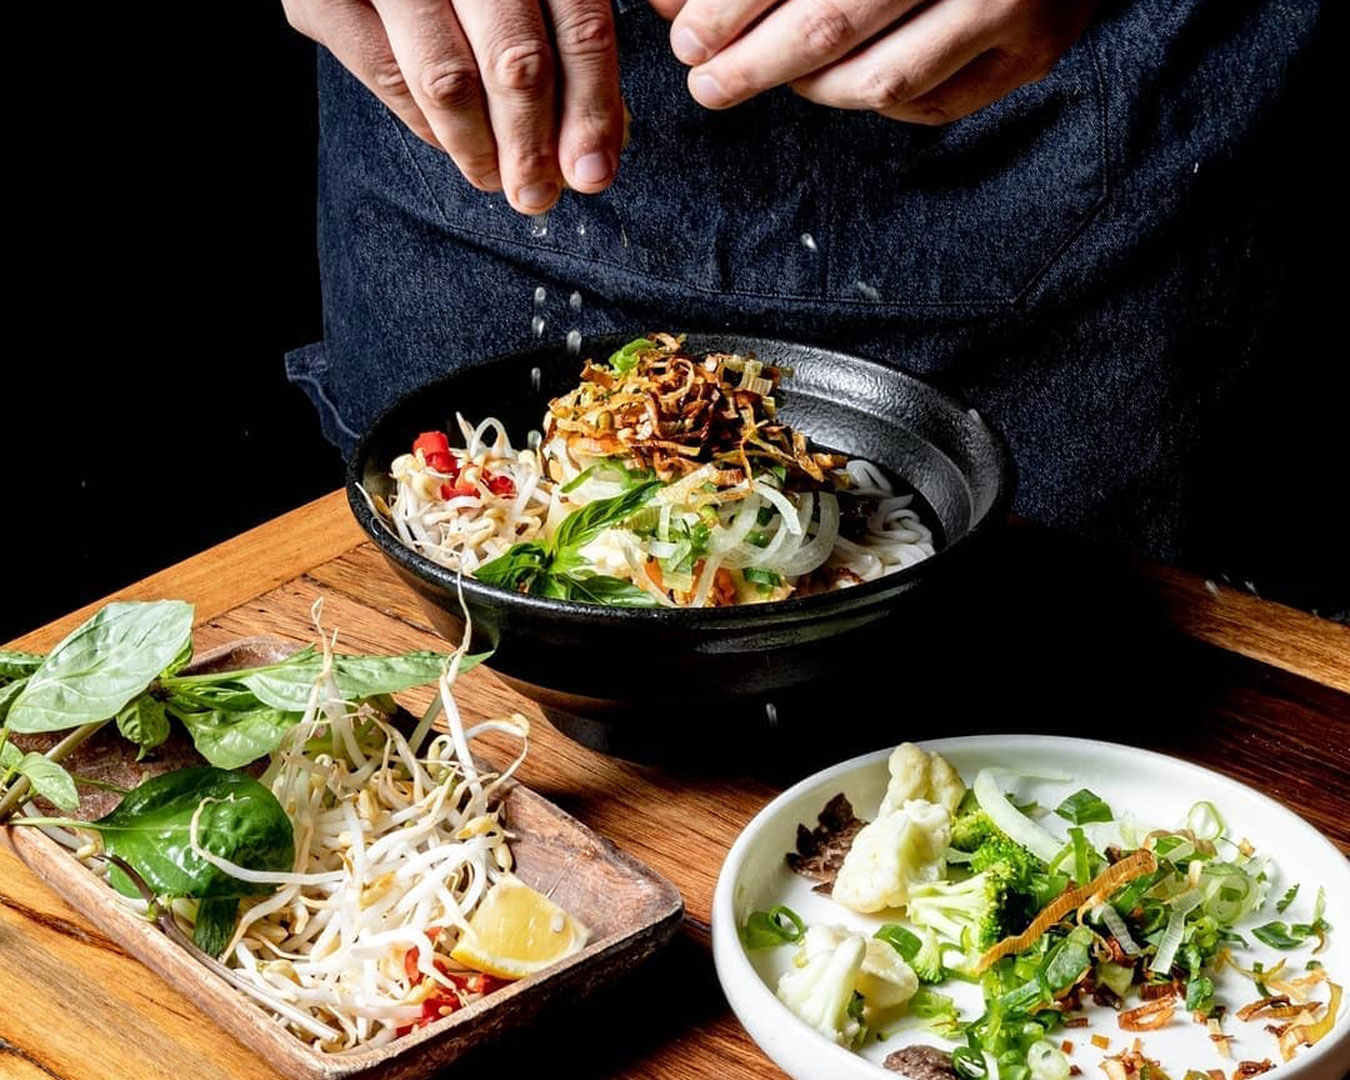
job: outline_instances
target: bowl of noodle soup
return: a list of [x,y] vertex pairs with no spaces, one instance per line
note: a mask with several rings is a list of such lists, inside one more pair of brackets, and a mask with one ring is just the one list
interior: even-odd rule
[[[623,337],[587,339],[580,357],[561,346],[534,348],[468,367],[405,396],[383,414],[361,440],[348,466],[348,499],[359,522],[447,639],[459,640],[466,608],[472,619],[473,649],[494,649],[490,667],[539,706],[566,733],[593,746],[637,756],[672,756],[669,722],[761,732],[847,671],[885,662],[887,652],[949,587],[968,578],[1006,517],[1013,489],[1012,467],[1002,440],[978,415],[928,384],[872,361],[812,346],[724,334],[689,334],[683,354],[749,356],[788,372],[774,395],[781,420],[810,440],[810,454],[849,491],[836,500],[819,493],[799,534],[784,535],[803,497],[786,506],[780,493],[745,474],[742,486],[756,490],[757,504],[717,504],[702,512],[730,539],[724,558],[743,594],[765,551],[779,570],[812,567],[805,575],[774,574],[784,587],[747,601],[716,606],[697,574],[684,593],[664,582],[665,603],[637,565],[622,587],[650,594],[631,605],[592,603],[587,590],[485,580],[524,536],[548,533],[573,506],[624,490],[623,476],[596,471],[584,439],[560,455],[557,401],[577,392],[584,357],[602,360],[627,342]],[[457,521],[453,547],[436,528],[459,504],[493,503],[512,525],[466,536]],[[822,535],[851,496],[866,500],[870,523],[854,542]],[[447,432],[454,461],[408,449],[425,432]],[[776,505],[784,525],[769,525],[753,546],[752,517],[773,522]],[[653,528],[648,544],[673,557],[675,545]],[[706,475],[690,473],[691,483],[712,491]],[[468,499],[472,480],[484,497]]]

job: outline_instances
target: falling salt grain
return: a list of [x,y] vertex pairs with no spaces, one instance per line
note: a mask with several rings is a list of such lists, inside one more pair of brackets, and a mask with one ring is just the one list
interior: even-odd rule
[[872,301],[877,301],[881,298],[878,290],[864,281],[857,279],[854,283],[854,288],[865,298]]
[[621,225],[621,229],[620,233],[622,246],[626,249],[629,245],[629,241],[625,230]]
[[577,227],[577,234],[582,237],[586,236],[586,228],[584,223],[579,223]]
[[545,212],[531,217],[530,233],[533,237],[540,238],[546,236],[548,232],[548,213]]
[[569,354],[574,356],[579,354],[581,346],[582,336],[579,330],[574,329],[569,331],[566,337],[566,349]]
[[1211,579],[1206,579],[1204,585],[1207,591],[1216,597],[1220,596],[1219,586]]
[[562,933],[565,928],[565,918],[562,912],[555,912],[551,918],[550,927],[553,933]]
[[543,286],[538,286],[534,292],[534,302],[536,306],[542,307],[545,303],[547,295],[546,290]]
[[[537,452],[542,444],[542,434],[537,430],[532,430],[527,433],[527,447],[532,451]],[[536,383],[535,390],[539,389]]]
[[800,241],[803,246],[809,250],[814,252],[818,250],[817,244],[812,235],[808,232],[803,232],[800,237]]
[[582,304],[582,298],[579,291],[573,291],[570,296],[569,301],[570,308],[574,311],[580,311]]
[[537,367],[533,367],[530,372],[530,378],[531,388],[535,391],[539,391],[541,384],[541,370]]
[[1198,161],[1194,163],[1193,170],[1193,175],[1198,173],[1199,167],[1199,163]]
[[531,324],[533,333],[536,338],[541,338],[545,328],[545,320],[543,316],[537,314],[532,317]]

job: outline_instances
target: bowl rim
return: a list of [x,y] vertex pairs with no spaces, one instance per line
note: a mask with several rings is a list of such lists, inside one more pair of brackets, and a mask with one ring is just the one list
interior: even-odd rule
[[[813,350],[874,372],[880,378],[907,383],[932,397],[934,406],[962,424],[974,421],[987,439],[997,474],[994,496],[987,512],[962,536],[920,562],[889,575],[848,588],[761,604],[718,607],[621,607],[534,596],[491,585],[442,566],[403,544],[369,505],[361,489],[362,467],[376,438],[391,417],[414,400],[437,391],[471,370],[556,352],[559,346],[537,346],[498,354],[407,391],[382,410],[362,434],[348,460],[346,470],[347,500],[359,525],[389,559],[415,577],[452,593],[462,589],[466,598],[520,612],[575,621],[603,620],[619,624],[659,626],[665,628],[751,625],[761,627],[812,620],[875,606],[912,589],[961,560],[1007,522],[1016,484],[1015,466],[1005,438],[978,413],[949,393],[902,370],[859,355],[805,343],[725,331],[689,331],[693,338],[730,337],[760,349]],[[601,349],[634,339],[630,333],[589,336],[586,340]]]

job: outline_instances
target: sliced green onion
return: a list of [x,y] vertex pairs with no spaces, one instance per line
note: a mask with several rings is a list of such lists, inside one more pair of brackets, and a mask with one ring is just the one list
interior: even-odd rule
[[[981,1051],[970,1046],[961,1046],[952,1051],[952,1065],[957,1074],[965,1080],[992,1080],[990,1073],[990,1066],[986,1061],[986,1055]],[[989,1063],[994,1060],[989,1057]]]
[[1194,804],[1189,811],[1186,818],[1187,828],[1200,840],[1214,840],[1223,834],[1225,822],[1212,802],[1202,801]]
[[1170,904],[1171,910],[1167,925],[1158,946],[1157,952],[1149,968],[1150,972],[1167,974],[1170,970],[1174,959],[1183,937],[1186,915],[1203,901],[1204,895],[1199,889],[1191,889],[1173,899]]
[[1098,982],[1108,987],[1119,997],[1124,998],[1133,983],[1134,970],[1132,966],[1120,965],[1109,961],[1105,961],[1098,964],[1096,973]]
[[1031,1080],[1066,1080],[1070,1075],[1070,1064],[1066,1055],[1057,1047],[1047,1040],[1041,1039],[1030,1046],[1027,1051],[1027,1064],[1029,1068]]
[[1018,811],[1001,791],[995,778],[999,770],[986,768],[979,771],[973,786],[976,800],[997,827],[1011,839],[1026,848],[1039,858],[1048,863],[1055,859],[1062,847],[1062,842]]
[[1187,984],[1185,1003],[1187,1011],[1206,1013],[1212,1008],[1215,990],[1213,982],[1210,978],[1201,976],[1191,978]]
[[1056,814],[1075,825],[1080,825],[1091,822],[1108,822],[1114,819],[1111,809],[1107,803],[1090,790],[1083,788],[1064,799],[1055,810]]
[[746,567],[742,572],[745,581],[764,587],[776,587],[782,585],[782,578],[777,572],[755,567]]
[[652,350],[656,348],[655,344],[650,340],[643,338],[631,341],[612,353],[608,361],[610,367],[615,373],[624,374],[631,370],[635,367],[642,352]]
[[1081,886],[1090,882],[1093,876],[1088,844],[1083,830],[1077,826],[1070,828],[1069,832],[1074,852],[1074,871],[1075,883]]
[[800,940],[806,932],[805,924],[795,912],[783,905],[777,905],[769,910],[752,912],[741,932],[742,941],[746,949],[758,949],[794,943]]
[[922,940],[915,934],[906,928],[897,924],[886,924],[876,931],[874,937],[891,945],[906,962],[911,961],[918,953],[922,947]]
[[[1292,933],[1290,928],[1284,921],[1274,921],[1251,929],[1251,933],[1259,940],[1274,949],[1288,950],[1300,947],[1305,943],[1308,935]],[[1292,930],[1298,930],[1303,928],[1296,925]]]

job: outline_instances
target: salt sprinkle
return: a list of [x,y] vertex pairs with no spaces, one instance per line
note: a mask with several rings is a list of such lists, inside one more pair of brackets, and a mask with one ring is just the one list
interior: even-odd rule
[[580,311],[582,304],[582,298],[579,291],[573,291],[570,296],[569,301],[570,308],[574,311]]
[[546,236],[548,232],[548,213],[545,212],[540,214],[531,216],[531,221],[530,232],[532,236],[538,238]]
[[536,338],[542,338],[545,327],[545,320],[543,316],[537,314],[532,317],[531,324],[533,333]]
[[579,354],[581,346],[582,336],[579,330],[574,329],[569,331],[566,337],[566,346],[568,354],[574,356]]
[[808,232],[803,232],[800,237],[800,242],[804,247],[813,252],[818,250],[817,244],[812,235]]
[[546,290],[543,286],[538,286],[534,292],[534,302],[536,306],[543,306],[546,300],[547,295]]
[[877,289],[864,281],[860,280],[856,280],[853,287],[868,300],[877,301],[881,298]]

